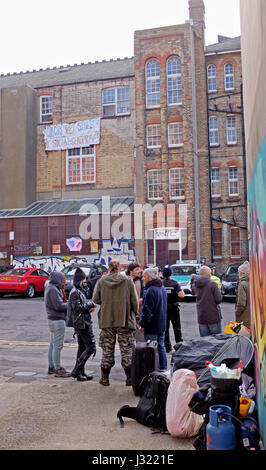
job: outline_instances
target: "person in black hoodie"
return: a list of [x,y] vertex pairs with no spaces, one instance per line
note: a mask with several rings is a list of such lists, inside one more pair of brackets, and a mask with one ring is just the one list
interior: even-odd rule
[[85,365],[90,356],[95,357],[96,351],[96,347],[95,338],[93,332],[92,321],[90,312],[96,308],[96,306],[93,301],[87,299],[87,293],[85,285],[86,281],[86,276],[83,270],[78,267],[75,272],[73,282],[73,287],[69,295],[67,311],[67,326],[73,326],[76,334],[77,334],[78,348],[76,359],[76,363],[70,375],[80,381],[92,380],[93,376],[85,374]]
[[211,280],[211,269],[207,266],[202,266],[199,271],[200,277],[194,278],[193,283],[195,287],[196,297],[196,302],[198,319],[200,336],[202,337],[214,334],[221,334],[221,310],[219,309],[219,305],[222,301],[222,297],[221,292],[216,282]]
[[176,343],[183,341],[182,336],[180,316],[180,308],[178,302],[179,298],[184,298],[185,296],[184,292],[178,282],[171,278],[172,270],[171,266],[168,265],[163,268],[163,284],[166,289],[167,295],[167,321],[165,335],[165,342],[166,352],[171,352],[172,348],[169,332],[170,327],[170,323],[172,323]]
[[50,333],[50,343],[48,353],[48,374],[54,374],[58,377],[70,377],[70,375],[61,365],[61,351],[63,347],[64,341],[66,321],[67,303],[63,301],[62,287],[64,279],[64,275],[60,272],[54,271],[50,274],[49,280],[46,282],[45,287],[44,299]]

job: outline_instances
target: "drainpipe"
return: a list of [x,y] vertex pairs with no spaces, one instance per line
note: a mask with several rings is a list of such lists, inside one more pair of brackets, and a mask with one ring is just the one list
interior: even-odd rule
[[197,114],[196,91],[195,63],[194,37],[193,27],[190,22],[191,55],[191,61],[192,83],[192,117],[193,139],[193,156],[194,178],[194,190],[195,212],[195,223],[196,245],[196,254],[197,262],[200,263],[200,227],[199,204],[199,196],[198,173],[198,150],[197,127]]
[[208,84],[206,72],[206,62],[205,64],[205,68],[206,86],[206,90],[207,110],[207,123],[208,143],[208,155],[209,175],[209,184],[210,204],[210,229],[211,249],[211,261],[213,264],[213,218],[212,220],[213,212],[212,196],[211,185],[211,151],[210,147],[209,128],[209,107],[208,88]]

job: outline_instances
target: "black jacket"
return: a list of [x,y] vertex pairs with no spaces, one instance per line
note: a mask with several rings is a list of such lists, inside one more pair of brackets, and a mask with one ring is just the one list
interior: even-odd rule
[[90,311],[93,308],[94,304],[91,300],[87,300],[86,291],[82,289],[79,285],[74,285],[69,295],[67,307],[67,326],[74,327],[75,331],[88,329],[92,329],[92,321]]

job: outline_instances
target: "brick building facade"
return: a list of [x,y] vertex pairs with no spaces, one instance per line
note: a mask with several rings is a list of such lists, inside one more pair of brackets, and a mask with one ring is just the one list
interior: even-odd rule
[[[204,4],[202,0],[189,0],[189,21],[181,25],[136,31],[134,38],[134,57],[9,75],[0,76],[1,97],[0,186],[1,201],[0,214],[0,252],[6,252],[8,261],[11,247],[7,232],[15,231],[15,248],[23,245],[23,234],[27,233],[27,240],[22,251],[14,250],[17,256],[31,256],[36,246],[41,245],[43,255],[51,255],[54,245],[61,245],[60,255],[70,254],[64,241],[68,235],[78,234],[85,217],[80,215],[81,204],[94,204],[99,210],[99,233],[90,239],[97,241],[100,249],[105,239],[127,240],[131,248],[135,247],[137,257],[142,263],[171,264],[178,259],[212,259],[213,255],[222,268],[232,259],[232,253],[227,250],[230,233],[228,227],[236,228],[244,211],[244,186],[241,106],[241,54],[237,48],[217,55],[215,45],[205,48]],[[99,143],[74,144],[67,148],[47,149],[44,131],[58,138],[60,131],[71,134],[73,127],[88,125],[98,119],[100,128]],[[234,132],[234,115],[238,141],[228,146],[221,136],[219,145],[209,145],[211,118],[218,114],[217,105],[219,110],[219,135],[225,132],[225,119],[220,118],[222,105],[227,110],[230,133]],[[227,60],[234,66],[235,89],[226,94],[222,90],[222,71]],[[207,94],[209,65],[216,66],[218,89]],[[114,231],[110,232],[103,204],[102,197],[111,202]],[[236,187],[236,167],[238,194],[225,194],[223,179],[229,177],[232,190]],[[210,195],[219,172],[222,193]],[[90,243],[85,241],[79,254],[90,254]],[[245,244],[241,243],[240,259],[246,259]],[[222,226],[222,238],[219,255],[217,242]],[[221,219],[230,218],[231,225],[221,224]],[[240,242],[245,240],[244,229],[240,228]],[[10,180],[15,189],[10,195]],[[231,239],[237,241],[236,231]],[[128,222],[122,217],[129,217]]]

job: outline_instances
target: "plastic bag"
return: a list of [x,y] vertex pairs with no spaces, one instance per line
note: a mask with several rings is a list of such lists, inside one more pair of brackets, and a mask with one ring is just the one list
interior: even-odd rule
[[211,371],[211,375],[213,378],[224,379],[235,379],[239,380],[241,377],[242,366],[242,362],[240,359],[237,369],[231,369],[227,367],[225,363],[223,363],[219,366],[215,366],[212,362],[208,361],[207,360],[205,364]]
[[180,369],[174,372],[173,376],[168,389],[168,393],[166,403],[166,423],[168,432],[175,437],[191,437],[196,435],[199,431],[204,421],[203,417],[189,410],[188,404],[195,392],[198,388],[196,376],[194,372],[187,369]]

